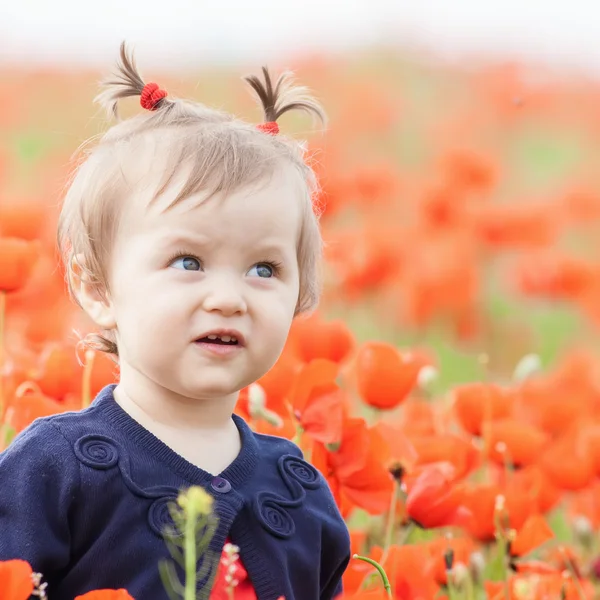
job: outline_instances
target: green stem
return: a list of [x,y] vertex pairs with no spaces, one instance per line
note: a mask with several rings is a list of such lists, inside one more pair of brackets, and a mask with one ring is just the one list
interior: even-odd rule
[[[392,495],[385,538],[384,556],[388,552],[393,540],[393,535],[396,517],[396,509],[400,494],[400,486],[399,482],[395,480],[394,483],[394,487]],[[385,562],[382,558],[382,564]]]
[[196,546],[196,523],[197,519],[196,508],[189,504],[185,522],[184,538],[185,574],[185,589],[184,600],[196,600],[197,588],[196,583],[196,569],[197,565]]
[[[396,507],[401,495],[401,486],[399,482],[395,481],[390,508],[390,516],[387,525],[384,550],[381,559],[381,564],[384,565],[386,561],[390,551],[393,539],[394,528],[396,516]],[[400,545],[404,545],[407,539],[414,527],[414,523],[410,520]]]
[[585,600],[586,596],[576,571],[572,562],[568,554],[562,546],[558,548],[562,555],[572,579],[573,579],[577,593],[580,599],[581,600]]
[[447,584],[448,596],[449,600],[457,600],[457,595],[454,584],[452,581],[452,570],[447,570],[446,573]]
[[475,600],[475,592],[473,579],[471,574],[470,572],[467,576],[466,581],[466,585],[467,589],[466,592],[467,600]]
[[292,441],[295,444],[300,447],[301,443],[302,436],[304,432],[304,430],[302,426],[297,422],[296,423],[296,432],[294,437]]
[[387,575],[383,567],[379,563],[368,557],[357,555],[359,554],[354,554],[353,557],[355,559],[364,561],[376,568],[382,578],[383,584],[389,598],[393,598],[391,586]]

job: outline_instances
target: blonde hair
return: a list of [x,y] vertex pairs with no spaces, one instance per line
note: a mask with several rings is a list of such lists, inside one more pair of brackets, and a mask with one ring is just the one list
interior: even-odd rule
[[[105,299],[110,292],[108,267],[110,253],[118,226],[121,206],[139,183],[128,181],[122,165],[134,155],[138,164],[144,152],[153,152],[151,164],[145,165],[146,173],[161,173],[150,202],[161,194],[176,180],[184,179],[182,187],[170,207],[199,191],[212,195],[230,193],[244,186],[262,182],[285,162],[293,167],[302,186],[303,218],[297,248],[300,282],[296,314],[311,311],[316,307],[320,293],[319,265],[322,252],[322,243],[314,200],[319,186],[314,173],[304,158],[304,151],[298,142],[279,135],[271,135],[226,113],[194,102],[166,97],[159,92],[158,99],[149,111],[116,124],[103,135],[95,146],[84,153],[84,158],[75,171],[64,201],[58,223],[58,243],[65,265],[69,290],[76,303],[81,306],[73,287],[73,281],[84,276]],[[262,67],[263,78],[248,76],[244,78],[262,106],[266,124],[276,122],[282,114],[295,109],[310,113],[325,125],[326,119],[323,109],[304,88],[292,85],[292,73],[284,72],[273,85],[268,68]],[[151,87],[156,90],[156,84],[146,84],[137,70],[133,56],[122,42],[115,77],[103,82],[104,89],[95,100],[118,119],[117,103],[122,98],[141,95]],[[86,346],[119,356],[114,331],[105,331],[100,334],[92,334],[83,341]]]

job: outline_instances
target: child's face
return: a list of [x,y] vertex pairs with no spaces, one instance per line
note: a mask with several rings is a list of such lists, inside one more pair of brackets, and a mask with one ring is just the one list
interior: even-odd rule
[[[126,377],[144,382],[144,389],[156,386],[189,398],[213,398],[233,394],[259,378],[273,366],[283,348],[294,314],[299,292],[299,277],[296,249],[301,223],[301,202],[297,180],[290,170],[282,168],[269,182],[233,193],[226,198],[215,197],[202,204],[200,196],[191,197],[166,211],[177,190],[169,190],[150,207],[135,199],[125,208],[112,252],[110,279],[111,291],[108,308],[116,330],[122,381]],[[237,345],[224,344],[217,339],[198,341],[212,333],[239,337]]]

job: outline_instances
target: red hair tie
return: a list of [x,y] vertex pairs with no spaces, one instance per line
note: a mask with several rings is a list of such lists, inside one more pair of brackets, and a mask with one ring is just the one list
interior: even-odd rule
[[140,103],[143,108],[151,111],[156,110],[158,103],[167,96],[167,92],[159,87],[156,83],[152,82],[145,84],[140,96]]
[[266,122],[257,125],[257,129],[258,129],[266,133],[271,135],[275,135],[279,134],[279,128],[278,123],[274,121]]

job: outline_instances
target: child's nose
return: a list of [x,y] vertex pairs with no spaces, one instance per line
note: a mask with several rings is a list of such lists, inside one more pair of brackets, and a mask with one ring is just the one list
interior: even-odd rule
[[236,284],[227,278],[217,278],[207,283],[207,290],[203,304],[204,309],[209,312],[220,312],[225,316],[232,316],[236,314],[244,314],[247,310],[247,306],[242,292]]

